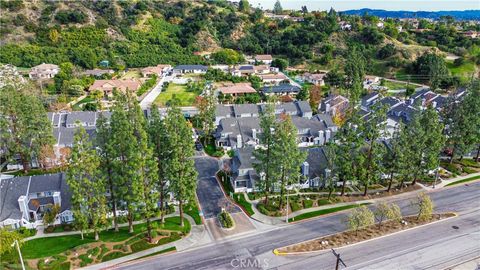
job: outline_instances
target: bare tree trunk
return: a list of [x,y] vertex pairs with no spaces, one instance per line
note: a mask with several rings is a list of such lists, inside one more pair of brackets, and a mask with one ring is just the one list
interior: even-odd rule
[[452,155],[451,153],[450,161],[448,162],[453,163],[455,151],[455,146],[452,150]]
[[404,179],[403,176],[400,184],[400,190],[402,190],[404,185]]
[[26,159],[24,154],[22,154],[20,155],[21,159],[24,173],[27,173],[30,169],[30,162]]
[[108,180],[110,193],[110,197],[112,204],[113,217],[114,227],[115,232],[118,232],[119,230],[118,220],[117,215],[117,206],[115,198],[113,181],[112,176],[111,170],[109,167],[108,172]]
[[329,192],[327,200],[330,200],[331,196],[333,192],[333,191],[332,187],[329,191]]
[[81,234],[81,240],[85,240],[84,239],[83,229],[80,230]]
[[181,219],[180,223],[181,221],[180,226],[182,227],[184,226],[184,222],[183,217],[184,219],[183,208],[183,201],[181,200],[179,200],[179,204],[180,218]]
[[479,146],[477,150],[476,158],[475,159],[477,162],[480,161],[480,143]]
[[99,239],[99,235],[98,230],[95,230],[94,233],[95,237],[95,241],[98,241]]
[[279,208],[282,208],[283,202],[284,189],[285,173],[283,169],[282,171],[282,177],[281,184],[280,193]]
[[128,220],[129,232],[129,233],[133,233],[134,232],[133,227],[133,215],[129,209],[127,217]]
[[365,184],[364,187],[364,191],[363,196],[367,196],[368,186],[368,184]]
[[394,176],[393,170],[390,175],[390,179],[388,187],[387,192],[390,192],[393,180],[393,174]]
[[341,196],[344,196],[345,195],[346,183],[346,179],[343,179],[342,184]]
[[149,216],[147,219],[147,234],[148,242],[152,243],[152,228],[150,218]]
[[161,206],[160,204],[161,216],[161,223],[164,223],[165,219],[165,208],[164,203],[165,205],[164,200],[164,188],[162,184],[161,186],[160,193],[161,191],[160,198],[160,202]]

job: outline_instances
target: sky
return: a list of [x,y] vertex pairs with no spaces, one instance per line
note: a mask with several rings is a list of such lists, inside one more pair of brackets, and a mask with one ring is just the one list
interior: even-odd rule
[[[480,10],[480,0],[399,0],[319,0],[279,0],[284,9],[300,9],[303,5],[307,6],[308,10],[327,10],[332,7],[338,11],[366,8],[375,9],[394,10],[417,11],[463,10]],[[259,5],[265,9],[272,9],[276,0],[249,0],[250,4],[255,7]]]

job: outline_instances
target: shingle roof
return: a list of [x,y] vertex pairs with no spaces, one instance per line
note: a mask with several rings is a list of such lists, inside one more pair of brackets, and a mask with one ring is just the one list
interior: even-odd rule
[[208,70],[208,67],[203,65],[179,65],[174,68],[176,70],[204,70],[204,71]]
[[17,178],[3,179],[0,180],[0,222],[10,218],[17,219],[21,218],[22,214],[19,208],[18,202],[18,198],[23,195],[27,195],[28,184],[29,182],[29,177],[15,177]]
[[296,93],[300,92],[301,89],[297,86],[296,86],[289,84],[278,84],[280,85],[270,86],[266,86],[262,88],[262,92],[267,93],[280,93],[285,92],[292,93]]

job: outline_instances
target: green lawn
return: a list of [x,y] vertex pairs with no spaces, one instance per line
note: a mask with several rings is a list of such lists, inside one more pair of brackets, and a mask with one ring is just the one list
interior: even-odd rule
[[331,208],[305,213],[297,216],[293,218],[289,218],[289,222],[302,220],[327,214],[345,210],[358,207],[362,205],[367,205],[370,203],[364,203],[360,204],[354,204]]
[[473,177],[468,178],[461,180],[459,180],[448,184],[445,186],[450,186],[458,184],[472,181],[480,179],[480,176],[475,176]]
[[454,61],[447,61],[447,66],[451,73],[455,76],[467,77],[470,78],[470,77],[474,72],[475,74],[475,64],[471,61],[469,61],[465,60],[465,62],[459,66],[455,66],[453,62]]
[[386,80],[385,80],[383,85],[391,90],[395,90],[404,89],[407,87],[408,83],[405,82],[405,83],[394,82]]
[[172,100],[172,98],[174,98],[178,100],[178,106],[191,106],[194,104],[195,98],[197,94],[193,92],[187,92],[187,86],[185,85],[176,84],[170,83],[167,88],[166,91],[163,92],[156,98],[155,103],[160,106],[166,106],[168,101]]
[[[93,234],[86,234],[84,240],[82,240],[79,234],[64,236],[39,238],[28,241],[22,246],[22,253],[26,259],[42,258],[43,257],[52,256],[74,248],[81,245],[94,242]],[[146,231],[146,223],[134,225],[134,233],[132,234],[128,233],[128,227],[120,227],[120,232],[114,232],[114,230],[102,231],[99,236],[101,241],[106,242],[121,242],[131,237],[136,234]],[[187,219],[184,219],[184,228],[180,227],[180,217],[167,217],[164,224],[162,224],[158,221],[153,222],[154,226],[158,229],[177,231],[186,233],[190,231],[191,226]]]
[[236,203],[240,205],[247,213],[251,217],[254,213],[252,206],[248,201],[247,202],[243,193],[235,193],[233,196]]
[[128,71],[120,78],[125,79],[136,79],[141,78],[141,75],[139,71],[137,70],[130,70]]
[[198,207],[196,203],[192,203],[184,206],[184,211],[187,215],[191,216],[194,220],[196,225],[200,225],[202,224],[201,217],[200,218]]

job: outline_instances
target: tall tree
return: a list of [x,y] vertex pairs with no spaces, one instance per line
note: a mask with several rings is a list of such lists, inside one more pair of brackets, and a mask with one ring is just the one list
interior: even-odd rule
[[118,207],[117,206],[119,202],[117,195],[118,191],[116,183],[117,180],[114,176],[114,172],[115,146],[113,143],[110,125],[107,119],[102,112],[100,113],[96,123],[96,127],[97,131],[96,133],[95,142],[100,158],[100,168],[102,176],[105,180],[107,188],[109,192],[109,202],[110,206],[113,216],[114,230],[118,232],[119,230],[117,214]]
[[42,104],[38,98],[32,94],[28,93],[29,88],[23,89],[17,89],[9,85],[0,89],[0,113],[2,116],[0,119],[1,154],[6,160],[10,160],[17,155],[20,157],[25,172],[29,171],[31,162],[40,155],[42,148],[47,146],[51,147],[54,141],[51,123],[47,117],[47,114]]
[[208,89],[204,91],[204,95],[198,100],[197,105],[199,112],[198,116],[201,122],[202,128],[204,132],[205,136],[205,140],[208,142],[210,140],[210,136],[214,129],[215,129],[215,125],[214,121],[215,117],[215,112],[217,101],[213,89]]
[[273,10],[274,14],[282,14],[283,10],[282,6],[279,0],[277,0],[274,5]]
[[157,164],[158,182],[158,190],[160,197],[160,202],[161,222],[163,223],[166,212],[165,205],[165,199],[168,191],[167,186],[168,181],[167,176],[167,172],[168,160],[170,157],[170,147],[165,124],[161,117],[157,106],[155,104],[151,109],[151,118],[148,125],[149,138],[153,147],[153,153],[155,160]]
[[249,4],[248,0],[240,0],[239,5],[239,11],[246,13],[249,12],[250,8],[250,4]]
[[374,106],[373,110],[367,121],[362,122],[360,126],[360,134],[365,143],[361,152],[363,164],[360,165],[358,171],[360,174],[358,179],[364,186],[364,196],[366,196],[368,191],[368,186],[372,183],[379,181],[381,179],[382,169],[381,162],[384,155],[384,149],[383,143],[378,140],[385,135],[386,111],[385,108],[378,106]]
[[113,108],[110,122],[111,132],[111,143],[113,151],[113,176],[116,193],[116,198],[122,205],[123,209],[127,210],[127,218],[129,225],[129,232],[133,233],[133,224],[134,214],[142,192],[142,184],[140,180],[139,173],[141,166],[139,162],[139,152],[137,148],[138,143],[135,134],[135,128],[130,118],[131,113],[129,105],[128,97],[120,95],[115,95],[116,100]]
[[99,239],[98,231],[106,224],[106,207],[105,186],[104,179],[101,175],[100,168],[100,159],[95,149],[90,141],[89,137],[84,128],[80,127],[75,133],[73,147],[71,156],[70,165],[67,171],[67,182],[72,193],[72,208],[76,223],[82,233],[83,240],[83,230],[92,229],[95,236],[95,240]]
[[348,96],[353,104],[356,104],[359,100],[363,90],[363,82],[365,77],[366,61],[364,57],[358,49],[355,46],[350,52],[347,59],[345,66],[346,83],[346,87],[348,92]]
[[260,115],[260,130],[259,139],[261,146],[254,150],[253,154],[257,161],[253,165],[256,171],[260,176],[260,180],[257,188],[264,192],[265,196],[265,203],[268,204],[268,195],[272,189],[273,177],[272,173],[273,167],[273,154],[274,134],[273,132],[276,128],[276,119],[274,111],[274,103],[267,103],[262,111]]
[[192,139],[192,130],[190,126],[179,109],[175,107],[171,107],[168,111],[165,121],[165,125],[168,136],[168,145],[170,148],[171,153],[167,165],[166,174],[170,184],[170,188],[179,204],[181,224],[181,226],[184,226],[183,215],[183,207],[186,202],[195,200],[195,195],[197,183],[197,171],[195,170],[193,157],[194,153],[194,143]]
[[282,115],[283,119],[279,122],[275,131],[273,147],[272,146],[274,165],[275,170],[272,171],[273,175],[279,180],[280,188],[280,198],[279,205],[281,208],[283,201],[283,196],[285,193],[287,185],[295,184],[299,182],[300,178],[300,172],[299,168],[306,158],[306,151],[300,151],[298,147],[297,134],[298,131],[289,115]]

